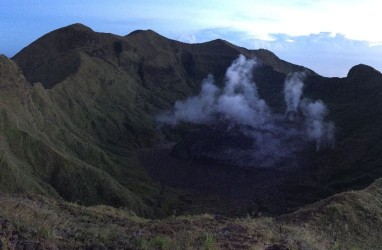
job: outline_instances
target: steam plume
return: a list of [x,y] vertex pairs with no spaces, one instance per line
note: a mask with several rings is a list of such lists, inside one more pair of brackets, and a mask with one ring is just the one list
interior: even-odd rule
[[287,107],[286,113],[287,117],[290,121],[294,120],[299,104],[301,98],[303,85],[303,81],[306,75],[304,72],[295,72],[287,75],[284,86],[284,96]]
[[247,59],[241,54],[226,71],[224,88],[220,89],[216,86],[212,74],[203,81],[200,94],[175,103],[173,110],[162,114],[156,118],[159,123],[175,126],[180,122],[200,124],[210,127],[225,125],[227,131],[232,130],[232,134],[238,134],[252,140],[252,145],[248,147],[236,147],[229,145],[217,145],[212,148],[205,149],[204,155],[237,165],[248,166],[268,167],[278,164],[286,158],[293,158],[297,152],[302,150],[311,143],[315,143],[317,150],[326,145],[332,146],[334,142],[334,123],[325,121],[327,110],[326,105],[321,101],[312,101],[306,98],[301,99],[303,92],[303,81],[306,76],[305,72],[290,73],[286,78],[284,86],[284,95],[287,108],[286,115],[272,112],[264,100],[259,97],[257,87],[252,78],[252,73],[257,64],[256,59]]

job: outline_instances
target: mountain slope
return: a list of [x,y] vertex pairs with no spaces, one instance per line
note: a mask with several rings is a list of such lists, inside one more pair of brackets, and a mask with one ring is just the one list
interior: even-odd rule
[[[25,80],[15,63],[4,57],[0,57],[2,77],[1,82],[3,89],[1,93],[2,103],[2,168],[2,191],[11,192],[35,192],[56,197],[60,196],[66,199],[88,204],[96,202],[125,205],[129,204],[137,209],[141,206],[139,199],[127,189],[117,182],[111,176],[113,163],[106,153],[96,146],[89,135],[81,134],[62,110],[54,103],[45,89],[39,84],[32,85]],[[104,170],[109,166],[108,172]],[[100,164],[104,169],[100,168]]]
[[[209,73],[215,74],[217,78],[222,78],[226,68],[240,52],[252,57],[257,55],[264,60],[265,66],[272,70],[272,65],[266,65],[268,61],[275,64],[278,70],[287,68],[297,70],[302,68],[277,59],[270,51],[249,51],[220,40],[202,44],[191,45],[169,40],[151,31],[138,31],[123,37],[110,34],[97,33],[79,23],[52,32],[40,38],[18,53],[13,59],[20,67],[27,80],[23,80],[26,88],[31,92],[31,102],[35,109],[26,111],[30,119],[39,119],[39,125],[31,131],[30,125],[35,123],[25,119],[27,137],[31,137],[56,155],[41,168],[41,162],[45,162],[45,151],[33,153],[34,161],[24,163],[42,185],[48,186],[51,192],[68,200],[89,204],[104,203],[119,206],[130,206],[139,203],[128,190],[134,190],[142,197],[155,195],[155,188],[136,160],[135,150],[145,145],[151,145],[158,137],[152,115],[167,107],[175,101],[197,91],[201,80]],[[105,185],[104,174],[110,177],[110,184]],[[24,160],[25,155],[19,154],[17,158]],[[89,186],[88,181],[101,184]]]
[[65,249],[81,248],[168,249],[322,249],[379,249],[381,244],[382,216],[381,206],[382,198],[381,190],[382,184],[380,179],[363,191],[355,191],[339,194],[311,205],[294,213],[274,218],[261,217],[255,218],[229,218],[222,216],[204,215],[172,217],[160,220],[150,220],[139,218],[132,211],[104,206],[83,207],[76,204],[49,199],[45,197],[33,195],[25,196],[18,196],[0,195],[0,244],[4,247],[26,249],[54,248]]
[[[210,72],[214,75],[218,84],[222,84],[227,67],[241,54],[251,58],[256,58],[260,63],[253,73],[253,78],[257,82],[259,95],[264,98],[271,108],[279,112],[285,110],[283,95],[283,85],[287,73],[305,70],[311,73],[305,83],[305,96],[315,99],[321,99],[327,103],[330,111],[330,117],[338,127],[338,140],[335,150],[312,154],[303,169],[286,174],[293,179],[284,179],[283,173],[279,174],[282,186],[271,191],[276,194],[282,189],[288,194],[282,203],[289,211],[337,192],[365,187],[381,175],[379,137],[380,125],[380,73],[363,65],[352,68],[347,78],[324,78],[305,68],[282,61],[267,50],[248,50],[220,40],[199,44],[187,44],[168,39],[152,31],[136,31],[124,37],[105,33],[98,33],[78,23],[54,31],[40,38],[11,58],[18,66],[6,58],[2,57],[1,75],[7,74],[0,84],[13,87],[8,94],[3,91],[4,100],[12,100],[3,106],[4,121],[9,120],[6,131],[6,157],[12,160],[13,169],[1,185],[8,185],[7,180],[13,178],[15,187],[5,187],[5,191],[24,191],[28,190],[86,204],[104,204],[129,207],[141,214],[146,215],[169,213],[174,210],[185,212],[190,211],[190,201],[197,211],[205,211],[205,195],[213,195],[212,210],[237,201],[207,189],[201,193],[187,187],[187,191],[174,190],[170,187],[177,186],[159,179],[160,174],[149,175],[136,154],[143,147],[151,147],[164,138],[155,125],[154,115],[171,107],[176,100],[183,99],[198,92],[202,81]],[[262,195],[254,200],[249,197],[237,210],[252,209],[252,202],[259,203],[271,212],[281,213],[286,211],[275,207],[280,196]],[[235,193],[235,188],[222,181],[223,190],[230,186],[229,192]],[[18,174],[32,180],[27,182],[17,178]],[[192,180],[196,183],[206,177],[202,175]],[[370,113],[370,102],[374,103],[375,110]],[[304,195],[295,197],[293,193],[303,191]],[[251,176],[239,170],[238,176]],[[267,177],[262,180],[273,179],[273,172]],[[179,140],[180,134],[169,134]],[[152,173],[162,173],[159,168]]]
[[350,188],[359,188],[364,187],[377,178],[381,176],[381,157],[382,149],[380,145],[382,123],[380,118],[382,115],[382,104],[381,100],[382,86],[382,74],[369,66],[357,65],[352,68],[346,78],[335,78],[329,79],[316,76],[312,76],[307,82],[306,92],[315,97],[319,97],[328,105],[330,112],[330,116],[334,119],[338,129],[337,134],[337,145],[331,153],[319,155],[317,167],[320,167],[322,178],[330,179],[330,184],[331,188],[343,190]]
[[[382,74],[369,66],[361,65],[353,66],[346,78],[325,78],[303,67],[284,62],[267,50],[248,50],[220,40],[199,44],[187,44],[168,39],[152,31],[135,31],[125,37],[96,32],[79,23],[50,32],[22,50],[12,60],[0,55],[0,221],[1,227],[0,246],[13,246],[19,236],[19,247],[34,246],[69,248],[81,247],[142,248],[248,248],[253,247],[274,249],[377,249],[381,244],[381,206],[382,147],[380,142],[382,135]],[[199,92],[202,80],[210,73],[214,74],[217,84],[223,84],[226,69],[240,54],[261,61],[252,73],[260,95],[275,112],[282,113],[285,109],[283,94],[284,82],[288,72],[301,71],[311,72],[305,81],[304,96],[313,99],[321,99],[327,104],[330,118],[336,125],[336,144],[333,150],[305,150],[301,166],[289,168],[251,171],[206,161],[186,161],[175,157],[162,143],[169,139],[176,143],[185,139],[190,127],[184,126],[178,130],[158,131],[154,115],[173,106],[175,101],[184,99]],[[158,217],[181,214],[185,216],[150,221],[135,216]],[[109,205],[126,209],[117,209],[104,206],[82,207],[100,204]],[[227,218],[218,214],[228,216],[247,215],[249,218]],[[186,216],[206,212],[214,215]],[[271,219],[260,216],[282,214]]]

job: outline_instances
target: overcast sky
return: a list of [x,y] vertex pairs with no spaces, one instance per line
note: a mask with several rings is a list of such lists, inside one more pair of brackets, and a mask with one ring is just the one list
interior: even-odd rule
[[266,48],[272,51],[282,59],[308,67],[325,76],[345,76],[352,66],[361,63],[370,65],[382,72],[382,30],[379,26],[382,22],[382,2],[375,0],[261,0],[207,0],[149,0],[141,1],[119,0],[54,0],[0,0],[0,53],[12,56],[28,44],[49,31],[74,23],[82,23],[97,31],[125,35],[136,29],[152,29],[161,34],[170,38],[192,43],[220,38],[250,49]]

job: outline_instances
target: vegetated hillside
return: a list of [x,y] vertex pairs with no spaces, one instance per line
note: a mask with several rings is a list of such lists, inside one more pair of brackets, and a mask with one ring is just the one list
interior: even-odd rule
[[[103,204],[127,208],[142,216],[157,216],[208,212],[228,215],[259,214],[277,214],[289,212],[338,192],[366,187],[382,175],[381,161],[382,147],[380,141],[382,102],[382,73],[364,65],[354,66],[346,78],[324,78],[312,72],[305,82],[304,96],[323,100],[328,106],[330,119],[336,124],[337,132],[335,149],[317,152],[308,151],[300,168],[285,172],[249,171],[202,162],[196,166],[170,157],[165,148],[147,149],[162,141],[163,135],[156,127],[154,116],[173,105],[175,101],[198,93],[203,79],[210,73],[214,75],[218,84],[222,84],[227,67],[241,54],[250,58],[256,58],[261,64],[252,72],[260,96],[265,99],[271,108],[279,112],[284,112],[283,87],[286,73],[309,69],[282,61],[267,50],[248,50],[220,40],[199,44],[187,44],[167,39],[151,31],[136,31],[124,37],[95,32],[79,23],[50,32],[21,51],[11,60],[4,56],[0,57],[0,109],[1,162],[0,191],[6,193],[35,193],[49,196],[46,207],[54,212],[67,205],[62,199],[85,205]],[[226,223],[241,232],[236,238],[244,237],[245,246],[256,244],[248,239],[266,237],[258,242],[264,246],[279,245],[298,246],[304,243],[309,248],[352,247],[351,236],[360,232],[379,232],[380,227],[378,182],[364,191],[345,193],[274,221],[260,220],[236,221],[229,219],[208,226],[201,218],[190,218],[191,227],[198,224],[198,229],[210,226],[211,235],[182,235],[194,243],[217,241],[221,247],[236,247],[225,244],[223,239]],[[150,227],[150,233],[138,238],[138,244],[159,244],[176,239],[179,235],[143,224],[144,228]],[[252,226],[266,224],[264,233],[245,234],[246,222]],[[340,217],[353,219],[346,228],[338,233],[325,229],[341,227]],[[84,233],[79,241],[89,245],[94,232],[83,232],[79,229],[74,234]],[[43,207],[45,203],[34,196],[21,202],[34,202]],[[12,202],[4,207],[12,212],[13,202],[19,202],[16,197],[4,196]],[[182,139],[182,133],[170,134],[166,130],[166,136],[177,140]],[[376,236],[374,241],[369,241],[370,246],[377,246],[380,241]],[[362,236],[353,242],[362,249]],[[54,232],[53,241],[64,236]],[[11,218],[11,214],[5,212],[0,215],[4,218]],[[109,238],[97,241],[112,245]],[[33,221],[22,221],[29,227],[33,227]],[[176,218],[170,225],[177,224],[183,218]],[[373,216],[375,224],[363,217]],[[279,225],[285,219],[287,223],[279,230]],[[307,222],[302,232],[300,221]],[[75,211],[87,209],[76,205]],[[90,215],[95,224],[102,223]],[[158,225],[166,226],[165,222],[159,220]],[[157,233],[166,239],[154,238]],[[16,224],[21,217],[11,219]],[[73,222],[75,227],[82,228],[80,224]],[[121,223],[118,215],[114,223]],[[37,236],[27,230],[26,235]]]
[[264,217],[258,217],[230,218],[219,215],[198,215],[174,216],[159,220],[149,220],[138,217],[128,209],[118,209],[102,205],[88,207],[35,195],[21,196],[0,195],[0,245],[6,249],[78,249],[197,249],[318,249],[379,249],[381,245],[382,219],[382,206],[381,179],[364,190],[341,193],[311,205],[294,213],[274,218]]
[[[201,80],[211,73],[222,79],[228,66],[241,52],[250,58],[256,56],[264,62],[264,68],[273,72],[273,68],[280,74],[303,68],[280,60],[270,52],[262,50],[252,51],[240,48],[221,40],[192,45],[169,40],[151,31],[136,31],[124,37],[95,32],[79,23],[52,32],[40,38],[14,56],[14,60],[22,71],[10,60],[3,58],[3,64],[14,68],[14,72],[3,72],[11,76],[17,74],[28,91],[28,103],[22,103],[15,97],[12,104],[3,109],[12,115],[18,106],[21,114],[8,122],[16,135],[8,140],[16,146],[6,156],[12,159],[14,170],[8,172],[14,179],[14,187],[4,190],[11,191],[27,191],[37,190],[41,193],[47,193],[84,204],[107,204],[117,206],[127,206],[143,213],[152,213],[152,205],[157,203],[156,199],[163,196],[161,189],[152,184],[144,169],[138,163],[135,152],[140,147],[153,145],[158,139],[158,134],[153,117],[160,111],[169,107],[178,99],[183,98],[199,90]],[[26,172],[33,182],[20,182],[13,171]],[[11,79],[5,78],[2,82],[14,84]],[[176,196],[170,195],[173,200],[178,204]],[[8,178],[1,183],[8,183]]]

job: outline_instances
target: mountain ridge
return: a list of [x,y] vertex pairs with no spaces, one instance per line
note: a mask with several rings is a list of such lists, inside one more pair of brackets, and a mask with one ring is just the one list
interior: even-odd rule
[[[29,244],[31,239],[45,246],[84,247],[170,248],[201,248],[205,246],[227,248],[248,248],[252,246],[269,249],[305,249],[374,248],[381,245],[377,236],[381,229],[380,191],[382,171],[382,120],[382,74],[370,66],[356,65],[350,69],[347,78],[325,78],[306,68],[285,62],[267,50],[248,50],[220,40],[197,44],[187,44],[168,39],[152,31],[135,31],[124,37],[106,33],[98,33],[81,24],[75,24],[48,33],[22,50],[11,59],[0,55],[0,232],[0,242],[13,247],[15,234],[20,238],[20,247]],[[179,100],[184,100],[199,93],[202,80],[212,73],[219,88],[224,84],[226,69],[240,54],[261,61],[250,73],[257,85],[259,94],[275,113],[285,114],[284,83],[288,73],[296,71],[308,71],[304,84],[304,97],[323,101],[329,110],[328,117],[337,125],[335,148],[315,151],[314,145],[302,153],[301,165],[274,169],[244,169],[199,159],[176,158],[172,152],[174,143],[179,147],[184,140],[187,147],[187,133],[195,128],[188,125],[173,129],[159,130],[155,117],[159,113],[169,109]],[[363,242],[369,231],[375,241]],[[352,221],[345,229],[342,218]],[[69,219],[69,225],[61,222],[57,217]],[[156,218],[154,228],[151,221],[141,218]],[[31,218],[29,210],[37,217]]]
[[[218,83],[223,81],[226,68],[241,53],[251,58],[258,57],[264,61],[254,73],[254,80],[259,84],[259,93],[275,109],[284,110],[282,92],[285,75],[290,69],[298,71],[307,69],[280,60],[273,53],[262,49],[254,51],[238,47],[222,40],[216,40],[199,44],[187,44],[168,39],[152,31],[139,31],[128,34],[127,38],[106,33],[97,33],[82,24],[74,24],[51,32],[38,39],[12,58],[18,64],[29,82],[41,82],[46,90],[34,86],[35,100],[56,108],[45,111],[47,116],[62,117],[54,122],[65,124],[65,128],[60,128],[70,139],[65,139],[60,150],[68,150],[75,158],[81,156],[86,164],[98,164],[77,151],[90,146],[105,156],[101,161],[101,166],[105,164],[119,171],[104,169],[121,182],[126,182],[123,176],[117,175],[120,171],[125,172],[129,167],[121,169],[120,163],[112,163],[109,158],[121,158],[120,151],[134,158],[134,151],[141,147],[153,145],[160,137],[156,131],[156,125],[153,117],[160,111],[170,107],[175,101],[196,93],[199,89],[200,83],[211,72]],[[328,86],[330,92],[334,89],[327,84],[315,84],[319,82],[336,81],[332,86],[341,85],[345,78],[328,80],[312,72],[311,77],[307,79],[307,94],[331,96],[333,93],[327,93],[323,86]],[[361,76],[371,70],[362,66],[349,71],[350,76]],[[53,129],[47,137],[57,143],[57,133]],[[336,101],[342,93],[338,92],[335,99],[324,99],[332,110],[331,103]],[[61,193],[70,201],[74,198],[63,189]],[[141,168],[140,164],[135,162],[134,172]],[[55,181],[56,177],[47,182]],[[340,127],[346,124],[340,122]],[[73,148],[73,142],[78,145]]]
[[[79,59],[75,49],[106,58],[115,64],[116,54],[121,53],[122,45],[127,47],[128,52],[135,49],[130,47],[132,42],[134,46],[144,37],[143,42],[148,46],[147,42],[156,41],[155,46],[166,47],[171,46],[175,46],[177,50],[181,49],[190,50],[195,50],[200,53],[204,51],[226,51],[219,53],[232,54],[236,56],[241,53],[252,56],[258,55],[260,60],[272,67],[272,63],[279,60],[275,66],[276,70],[280,70],[285,74],[287,69],[301,70],[302,66],[296,66],[281,60],[272,53],[266,50],[252,51],[241,48],[222,40],[218,40],[197,44],[188,44],[168,39],[151,30],[132,32],[128,35],[124,37],[106,33],[98,33],[87,27],[81,24],[73,24],[48,33],[35,41],[15,55],[12,59],[16,61],[22,69],[28,80],[32,82],[40,81],[47,87],[51,87],[72,73],[78,68]],[[58,70],[53,71],[53,75],[59,75],[57,79],[44,79],[42,72],[38,75],[32,71],[44,71],[48,72],[52,68],[51,64],[60,59],[59,55],[73,64],[72,68],[65,69],[61,74]],[[41,70],[35,67],[31,61],[36,60],[43,61],[39,58],[49,58],[49,65],[39,65]],[[270,60],[263,60],[270,56]],[[141,49],[140,53],[145,53]]]

